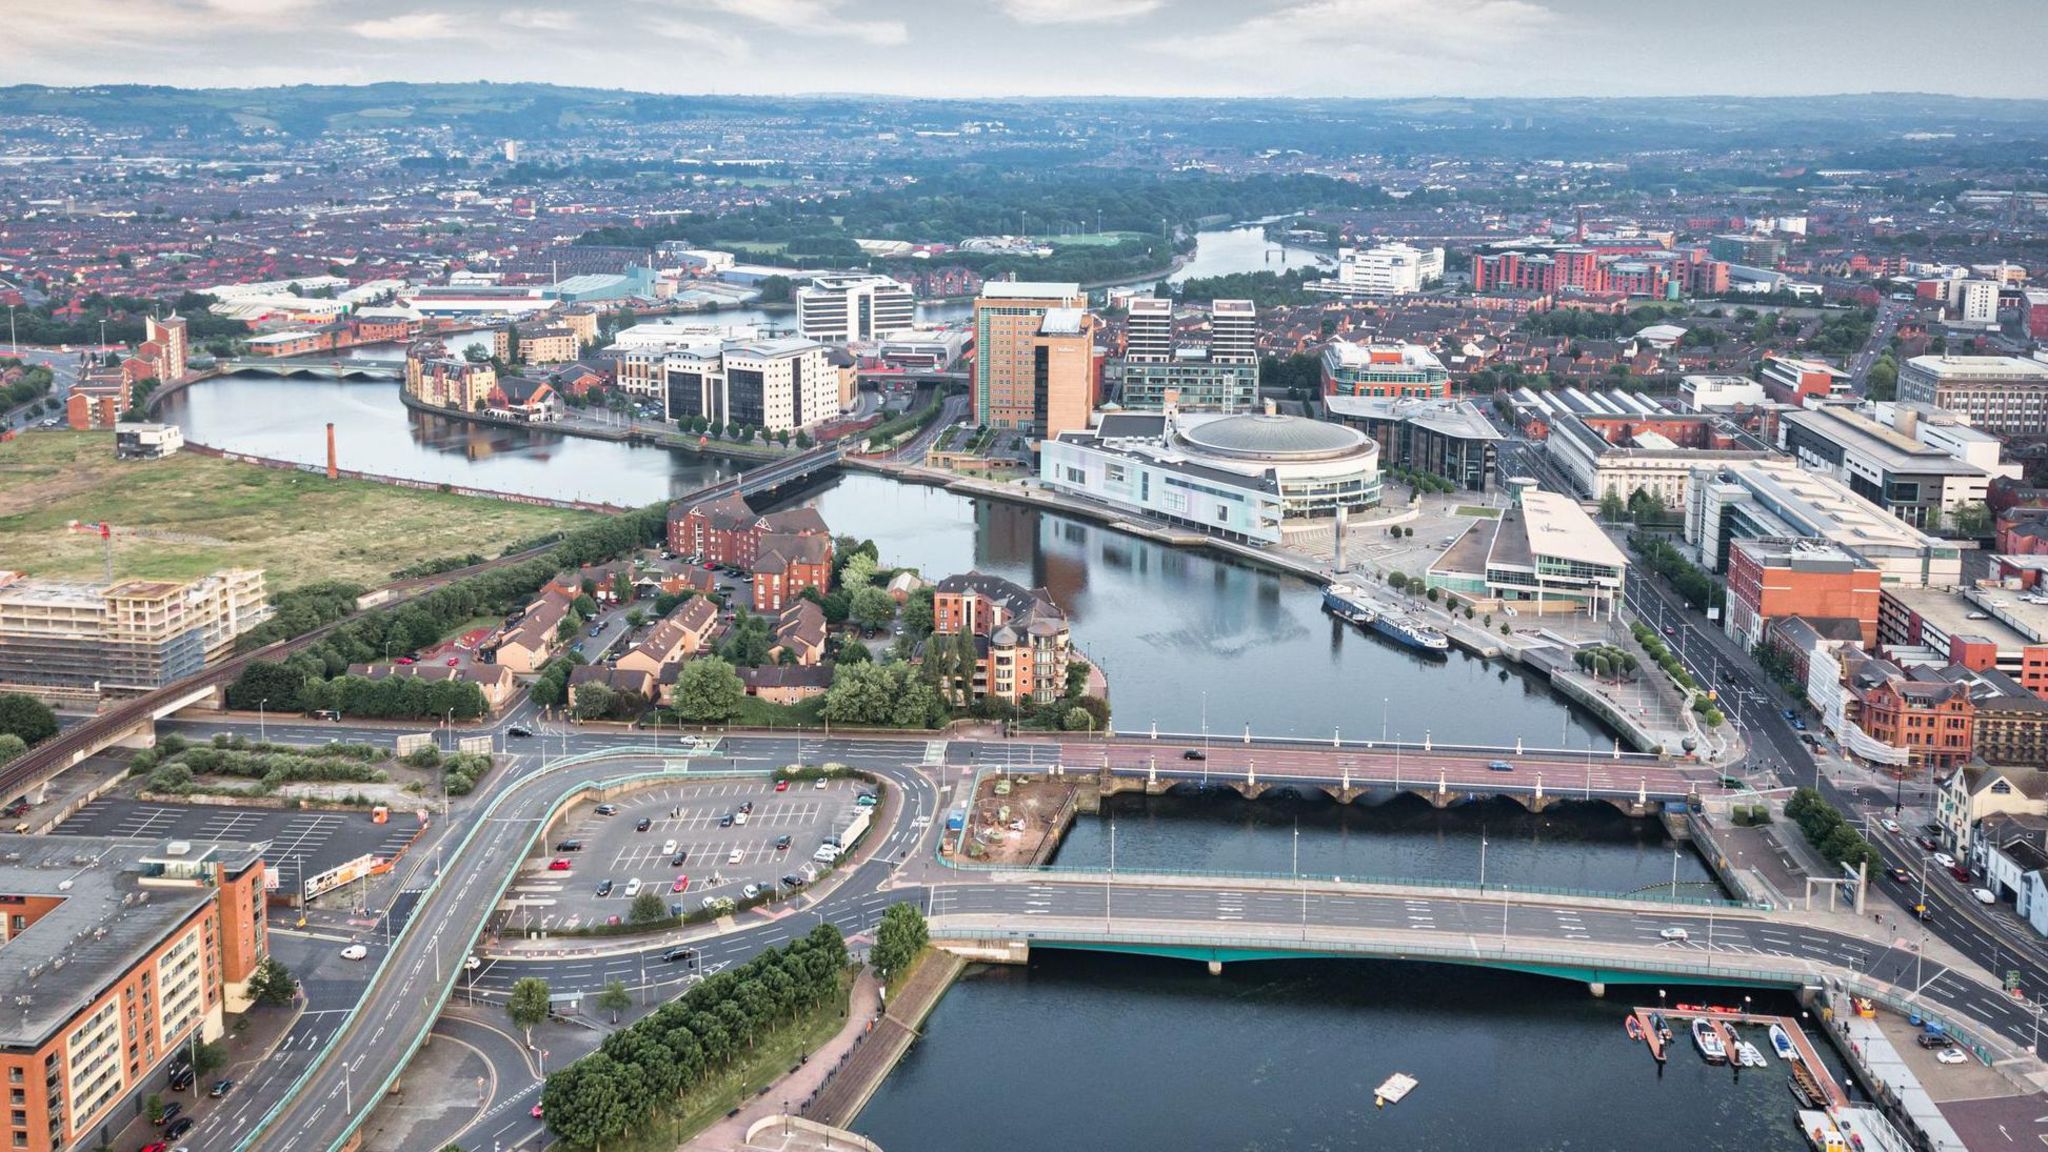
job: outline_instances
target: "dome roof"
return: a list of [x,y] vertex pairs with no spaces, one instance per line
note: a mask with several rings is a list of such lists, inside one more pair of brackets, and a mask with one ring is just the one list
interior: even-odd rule
[[1339,424],[1288,415],[1251,414],[1226,417],[1184,427],[1179,435],[1193,449],[1228,457],[1314,459],[1345,455],[1358,450],[1369,442],[1361,432]]

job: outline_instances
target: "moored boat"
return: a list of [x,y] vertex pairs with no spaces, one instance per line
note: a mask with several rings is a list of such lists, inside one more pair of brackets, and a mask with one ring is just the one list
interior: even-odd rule
[[1343,620],[1375,632],[1408,648],[1432,654],[1448,652],[1449,640],[1442,632],[1423,624],[1398,607],[1381,601],[1359,586],[1339,583],[1327,586],[1322,594],[1325,608]]
[[1693,1041],[1705,1061],[1711,1064],[1720,1064],[1728,1062],[1728,1054],[1726,1046],[1718,1032],[1709,1021],[1702,1019],[1694,1019],[1690,1026]]
[[1772,1023],[1768,1029],[1771,1046],[1780,1059],[1790,1062],[1798,1061],[1799,1057],[1797,1050],[1782,1024]]
[[1660,1013],[1651,1013],[1650,1018],[1651,1025],[1655,1028],[1661,1039],[1668,1042],[1673,1038],[1673,1033],[1666,1020]]
[[1625,1029],[1628,1036],[1631,1040],[1640,1042],[1645,1038],[1640,1022],[1633,1014],[1625,1018]]

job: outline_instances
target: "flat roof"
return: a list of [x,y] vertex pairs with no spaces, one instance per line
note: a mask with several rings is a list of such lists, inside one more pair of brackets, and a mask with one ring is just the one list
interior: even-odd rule
[[[1355,369],[1372,368],[1425,370],[1442,370],[1442,363],[1436,355],[1423,346],[1401,342],[1381,342],[1361,344],[1339,339],[1329,342],[1328,351],[1338,366]],[[1375,354],[1383,359],[1376,359]]]
[[1806,429],[1811,433],[1874,459],[1890,472],[1968,476],[1986,476],[1982,469],[1955,458],[1942,449],[1925,444],[1844,407],[1833,405],[1785,411],[1780,418],[1782,423]]
[[1526,516],[1530,548],[1535,554],[1585,563],[1621,567],[1627,567],[1628,559],[1576,501],[1562,495],[1537,489],[1526,489],[1521,494],[1521,504]]
[[[2002,650],[2016,650],[2031,643],[2025,635],[2002,622],[1958,592],[1941,589],[1886,587],[1883,593],[1948,635],[1977,637],[1991,642]],[[1972,620],[1972,614],[1986,618]]]
[[2048,364],[2012,356],[1951,356],[1925,355],[1910,358],[1906,363],[1907,369],[1916,369],[1940,380],[1949,378],[2021,380],[2048,383]]
[[0,895],[51,898],[60,902],[0,947],[0,992],[9,1010],[0,1016],[0,1045],[31,1049],[42,1045],[216,896],[214,884],[164,875],[165,869],[219,863],[233,875],[257,863],[259,846],[240,842],[143,840],[117,837],[55,837],[0,834]]
[[1084,309],[1060,307],[1048,309],[1042,317],[1040,328],[1041,334],[1052,335],[1078,335],[1083,331],[1086,313]]
[[1326,411],[1345,418],[1402,421],[1455,438],[1486,441],[1498,441],[1504,438],[1474,403],[1468,400],[1409,397],[1371,397],[1334,395],[1321,398]]
[[993,281],[984,282],[980,294],[983,298],[996,299],[1066,299],[1081,296],[1081,290],[1078,282]]
[[1814,534],[1848,546],[1881,545],[1919,551],[1940,543],[1854,493],[1847,485],[1829,475],[1805,470],[1790,460],[1775,458],[1729,462],[1719,465],[1716,478],[1729,480],[1806,522],[1804,526]]

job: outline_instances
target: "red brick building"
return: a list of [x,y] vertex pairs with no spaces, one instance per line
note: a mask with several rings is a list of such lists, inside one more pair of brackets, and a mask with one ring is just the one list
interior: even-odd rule
[[1856,721],[1866,733],[1888,745],[1906,750],[1913,768],[1954,768],[1972,758],[1974,707],[1967,687],[1935,676],[1925,680],[1893,674],[1867,686],[1855,684]]
[[754,513],[742,497],[732,494],[685,507],[679,504],[670,508],[667,535],[669,549],[679,555],[695,555],[700,561],[742,569],[751,575],[753,606],[759,611],[780,611],[809,588],[829,592],[834,547],[827,527],[814,508],[800,507],[763,515]]
[[1789,617],[1855,620],[1864,646],[1876,645],[1881,595],[1881,573],[1875,566],[1845,550],[1818,541],[1764,538],[1739,540],[1730,547],[1727,574],[1726,632],[1749,649],[1763,641],[1772,622]]

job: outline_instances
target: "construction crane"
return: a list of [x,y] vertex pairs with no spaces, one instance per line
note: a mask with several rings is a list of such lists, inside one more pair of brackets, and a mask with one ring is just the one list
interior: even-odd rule
[[113,584],[114,576],[112,530],[110,522],[89,522],[73,520],[67,524],[67,529],[74,532],[97,533],[101,539],[103,546],[103,565],[104,581],[109,584]]

